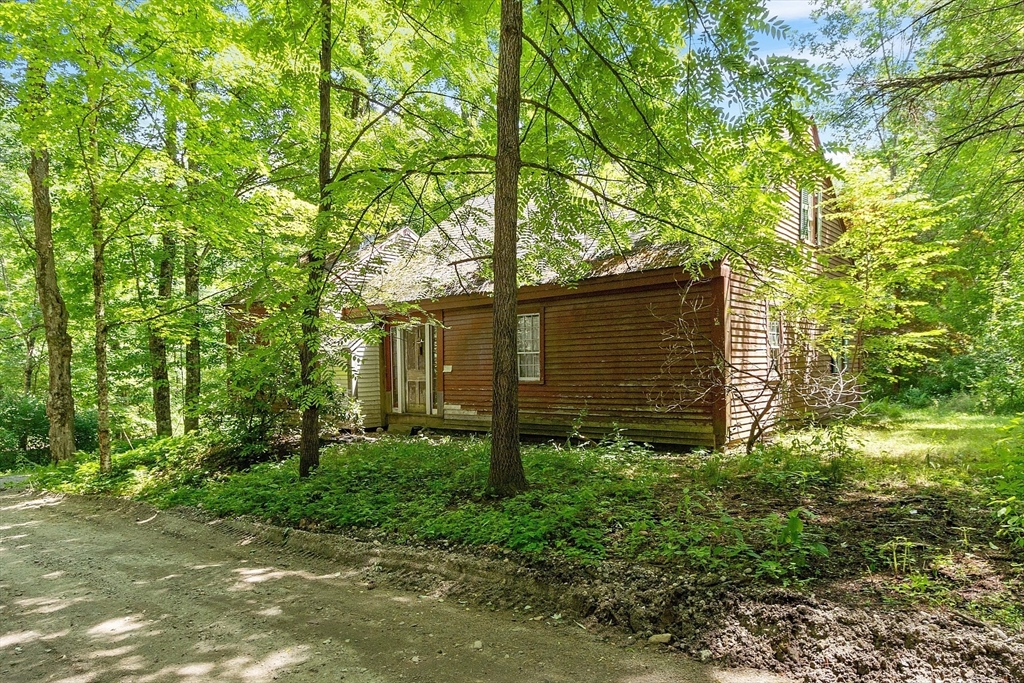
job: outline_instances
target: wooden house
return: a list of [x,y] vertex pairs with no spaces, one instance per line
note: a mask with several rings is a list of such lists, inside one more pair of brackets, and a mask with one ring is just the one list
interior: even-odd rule
[[[747,440],[756,421],[769,427],[787,414],[806,408],[792,391],[778,396],[781,373],[838,373],[841,363],[795,342],[796,323],[789,325],[759,295],[755,281],[743,266],[723,258],[692,273],[682,267],[687,255],[672,246],[638,246],[622,254],[585,240],[573,246],[590,268],[569,287],[551,272],[535,273],[535,285],[520,287],[518,305],[520,426],[523,434],[564,437],[571,432],[595,436],[618,430],[631,440],[713,448]],[[351,346],[352,370],[345,382],[362,404],[362,426],[400,431],[422,428],[488,431],[491,422],[491,286],[484,272],[493,228],[488,197],[464,205],[424,236],[396,232],[381,243],[389,256],[379,270],[360,279],[369,312],[381,327],[380,343],[357,342]],[[776,230],[778,238],[810,251],[832,244],[843,230],[840,222],[822,214],[821,193],[792,188],[785,214]],[[347,280],[346,273],[337,273],[339,283]],[[401,310],[384,302],[402,302]]]

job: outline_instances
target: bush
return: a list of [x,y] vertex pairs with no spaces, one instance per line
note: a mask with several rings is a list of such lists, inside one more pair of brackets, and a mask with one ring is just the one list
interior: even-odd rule
[[72,461],[64,462],[38,473],[34,480],[37,486],[50,490],[82,494],[109,494],[149,501],[161,505],[175,505],[195,502],[198,489],[210,479],[221,475],[222,471],[215,463],[223,450],[229,447],[218,434],[214,436],[192,434],[153,440],[130,450],[112,454],[110,474],[100,473],[97,455],[85,454]]
[[905,405],[911,408],[923,408],[928,407],[934,404],[934,397],[926,390],[916,386],[912,386],[899,392],[895,397],[896,401]]
[[1005,429],[1006,437],[995,444],[993,449],[997,457],[992,475],[987,481],[991,494],[991,504],[999,526],[999,535],[1008,538],[1014,546],[1024,551],[1024,414],[1012,419]]
[[715,488],[737,479],[751,482],[764,490],[789,496],[812,489],[835,489],[841,486],[852,473],[862,469],[862,464],[846,435],[846,428],[843,422],[834,422],[824,428],[807,430],[796,436],[771,443],[759,443],[750,453],[731,457],[716,454],[707,459],[698,470],[696,482]]
[[41,464],[49,461],[48,434],[49,424],[45,411],[45,400],[29,395],[0,393],[0,471],[14,469],[24,465]]
[[880,400],[864,403],[849,420],[850,424],[865,425],[883,428],[888,428],[901,420],[904,416],[904,408],[887,397]]
[[76,410],[74,421],[74,426],[75,446],[78,451],[91,452],[98,450],[98,412],[94,409],[87,410]]
[[[45,464],[50,461],[49,436],[49,421],[46,414],[45,399],[30,395],[0,393],[0,472],[21,467]],[[96,411],[76,411],[74,426],[76,448],[80,451],[94,451],[98,446],[98,427]]]

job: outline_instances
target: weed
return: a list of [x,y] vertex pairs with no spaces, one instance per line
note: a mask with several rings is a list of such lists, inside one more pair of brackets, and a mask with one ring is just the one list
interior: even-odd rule
[[1006,539],[1018,549],[1024,549],[1024,415],[1011,418],[1002,431],[1006,436],[998,440],[991,448],[999,468],[997,473],[985,480],[991,492],[989,506],[992,510],[999,528],[996,534]]
[[911,551],[914,547],[915,543],[902,536],[891,539],[891,540],[880,546],[879,551],[888,563],[894,577],[898,577],[907,573],[909,565],[911,561]]
[[524,446],[522,454],[531,489],[511,499],[494,499],[484,495],[490,443],[485,439],[440,437],[403,439],[388,437],[326,449],[315,475],[300,480],[295,459],[250,465],[249,455],[226,441],[192,436],[152,442],[114,456],[113,473],[102,475],[94,456],[42,470],[35,477],[36,484],[53,490],[111,494],[147,500],[162,506],[193,503],[220,515],[252,515],[286,526],[385,535],[394,542],[434,542],[517,552],[527,561],[569,560],[586,565],[608,559],[654,564],[693,573],[750,577],[789,585],[816,577],[848,577],[863,570],[890,573],[909,601],[932,590],[918,575],[936,579],[938,569],[925,561],[930,554],[960,550],[985,553],[992,543],[1019,543],[1023,475],[1019,426],[995,436],[1008,418],[943,415],[931,409],[903,412],[899,428],[884,431],[838,425],[785,435],[752,451],[663,456],[617,436],[583,447],[570,443]]
[[952,603],[953,597],[949,588],[943,584],[927,574],[914,572],[907,575],[900,580],[889,585],[889,589],[900,596],[913,602],[925,602],[933,606]]
[[817,540],[817,535],[811,533],[806,530],[804,519],[813,519],[814,515],[800,507],[789,512],[786,518],[776,514],[770,515],[763,520],[774,541],[761,553],[757,571],[759,576],[768,576],[774,579],[781,579],[785,585],[787,577],[799,575],[813,556],[828,556],[828,551],[824,544]]

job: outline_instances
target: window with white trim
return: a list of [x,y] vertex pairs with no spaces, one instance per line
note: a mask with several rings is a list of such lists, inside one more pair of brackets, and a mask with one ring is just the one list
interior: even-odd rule
[[799,204],[799,238],[803,241],[809,241],[810,237],[810,213],[811,193],[806,189],[800,189]]
[[823,229],[823,208],[824,194],[820,189],[815,192],[815,220],[814,243],[817,246],[821,246],[823,241],[822,237]]
[[517,343],[518,365],[518,375],[520,381],[541,381],[541,326],[539,313],[518,315]]
[[779,317],[769,309],[767,321],[767,340],[768,348],[773,351],[777,351],[780,347],[781,343],[781,326]]

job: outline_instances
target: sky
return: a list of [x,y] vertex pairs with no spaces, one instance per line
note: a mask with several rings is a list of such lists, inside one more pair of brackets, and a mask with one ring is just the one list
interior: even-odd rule
[[[791,37],[780,40],[764,34],[759,35],[759,42],[761,50],[765,55],[773,54],[783,56],[788,56],[806,59],[813,64],[819,62],[823,58],[800,53],[790,42],[791,38],[801,34],[813,32],[815,28],[815,22],[811,18],[811,14],[814,9],[814,3],[809,0],[769,0],[765,3],[770,16],[783,20],[791,30]],[[819,129],[820,138],[826,146],[835,140],[835,136],[827,128]],[[828,154],[836,161],[841,163],[849,156],[845,154]]]
[[[814,29],[814,23],[810,16],[814,6],[809,0],[767,0],[766,5],[769,15],[783,20],[796,33],[802,33],[809,32]],[[762,47],[767,51],[789,54],[794,54],[788,40],[778,41],[773,39],[768,35],[761,42]]]
[[790,44],[790,40],[802,34],[810,33],[816,30],[816,22],[810,18],[815,5],[809,0],[768,0],[765,4],[770,16],[783,20],[791,30],[790,37],[779,40],[760,33],[759,42],[763,53],[804,58],[814,64],[822,58],[809,55],[802,54]]

